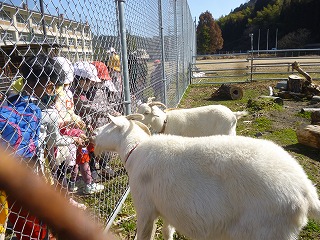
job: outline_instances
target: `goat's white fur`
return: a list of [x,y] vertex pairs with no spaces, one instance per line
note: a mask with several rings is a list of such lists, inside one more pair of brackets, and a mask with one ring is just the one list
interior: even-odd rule
[[144,115],[144,119],[139,121],[149,126],[154,130],[160,133],[192,137],[216,135],[222,134],[223,135],[236,135],[236,129],[237,119],[248,114],[246,111],[232,112],[228,107],[221,105],[211,105],[187,109],[178,109],[165,112],[156,106],[150,106],[150,103],[142,103],[139,107],[137,112]]
[[268,240],[272,239],[291,240],[296,239],[302,227],[306,225],[309,216],[316,219],[320,219],[320,205],[316,189],[311,182],[298,162],[279,146],[270,141],[240,136],[215,136],[192,138],[162,134],[150,136],[150,133],[142,123],[137,124],[122,116],[114,117],[110,116],[111,122],[96,130],[95,145],[96,155],[106,151],[114,151],[118,153],[125,166],[129,176],[129,183],[134,204],[137,214],[137,236],[139,240],[150,240],[154,221],[159,215],[164,219],[163,234],[165,239],[173,239],[174,226],[179,232],[193,239],[203,240]]

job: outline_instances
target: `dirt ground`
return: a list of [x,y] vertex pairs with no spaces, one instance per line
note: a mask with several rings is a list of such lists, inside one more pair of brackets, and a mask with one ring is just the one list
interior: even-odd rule
[[[309,124],[310,120],[296,115],[301,112],[302,108],[307,108],[320,107],[320,105],[315,103],[305,98],[300,98],[296,97],[296,98],[287,99],[283,99],[283,111],[277,111],[276,113],[272,112],[264,112],[265,116],[273,120],[273,125],[275,129],[282,129],[287,127],[291,127],[296,126],[297,122],[301,122],[301,124]],[[273,87],[274,93],[276,94],[281,91],[274,89],[278,81],[268,81],[266,82],[257,82],[253,84],[247,83],[241,85],[245,91],[249,89],[255,89],[264,93],[268,93],[269,86]]]
[[[273,126],[276,128],[295,127],[297,123],[304,124],[311,124],[310,119],[304,118],[298,115],[298,113],[301,113],[303,108],[320,108],[320,103],[315,102],[309,98],[305,98],[296,97],[288,99],[283,99],[283,111],[279,111],[275,114],[274,112],[269,113],[269,117],[273,120]],[[263,89],[267,89],[272,86],[275,94],[282,91],[276,89],[275,87],[278,81],[273,81],[271,82],[265,82],[255,83],[253,87],[251,84],[243,84],[244,88],[256,88],[261,90]]]

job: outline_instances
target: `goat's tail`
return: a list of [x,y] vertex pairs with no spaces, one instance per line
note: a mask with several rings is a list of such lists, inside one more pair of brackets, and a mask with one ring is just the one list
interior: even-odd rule
[[236,111],[238,112],[233,112],[237,119],[239,119],[244,116],[246,116],[250,113],[247,111]]
[[310,206],[309,215],[310,218],[320,221],[320,202],[318,199],[318,203],[316,207],[315,205]]
[[316,220],[320,221],[320,201],[317,199],[313,200],[312,199],[312,204],[311,202],[309,212],[309,217],[315,220]]
[[319,196],[318,196],[316,187],[311,183],[313,188],[312,191],[310,188],[308,192],[309,210],[309,212],[308,217],[312,218],[312,219],[320,221],[320,203]]

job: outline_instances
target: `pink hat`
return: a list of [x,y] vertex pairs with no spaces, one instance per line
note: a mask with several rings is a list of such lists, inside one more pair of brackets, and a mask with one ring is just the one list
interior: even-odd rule
[[154,61],[154,64],[158,64],[162,62],[158,59]]
[[98,61],[93,61],[92,64],[96,67],[97,71],[97,73],[98,77],[102,80],[111,80],[111,78],[109,74],[107,66],[102,62]]

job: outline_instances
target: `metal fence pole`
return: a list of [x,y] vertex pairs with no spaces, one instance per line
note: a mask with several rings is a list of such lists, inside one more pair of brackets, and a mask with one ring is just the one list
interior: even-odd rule
[[252,83],[253,77],[253,33],[250,33],[249,35],[251,39],[251,65],[250,69],[251,67],[250,74],[250,80]]
[[107,224],[104,230],[104,233],[107,233],[110,229],[121,208],[124,203],[130,192],[130,187],[128,187],[118,203],[116,208],[114,212],[110,218],[110,219]]
[[175,0],[174,7],[174,25],[176,37],[176,99],[178,102],[180,98],[179,87],[179,82],[180,78],[179,73],[179,50],[178,33],[178,29],[177,12],[177,0]]
[[197,29],[197,25],[196,18],[195,16],[194,25],[195,36],[194,47],[194,55],[195,57],[193,63],[196,63],[197,47],[197,35],[196,37]]
[[160,29],[161,47],[161,53],[162,71],[162,78],[163,86],[164,104],[167,105],[167,84],[165,72],[165,47],[163,31],[164,30],[163,23],[163,17],[162,4],[162,0],[160,0],[158,1],[159,9],[159,23]]
[[118,9],[118,10],[119,32],[120,36],[122,67],[123,81],[124,101],[125,109],[125,113],[126,115],[131,114],[131,104],[130,87],[129,83],[128,64],[127,48],[126,35],[125,17],[124,10],[124,6],[125,0],[115,0],[117,1]]
[[[187,87],[185,83],[186,83],[185,78],[185,58],[184,60],[185,54],[185,40],[184,31],[185,33],[184,25],[185,21],[184,20],[184,2],[181,2],[181,31],[182,49],[181,57],[182,59],[182,79],[183,91]],[[181,96],[183,93],[180,95],[178,96]],[[180,102],[180,97],[179,99]]]
[[42,16],[42,25],[44,38],[46,38],[47,34],[45,24],[46,26],[45,20],[45,16],[44,9],[43,0],[40,0],[40,9]]

